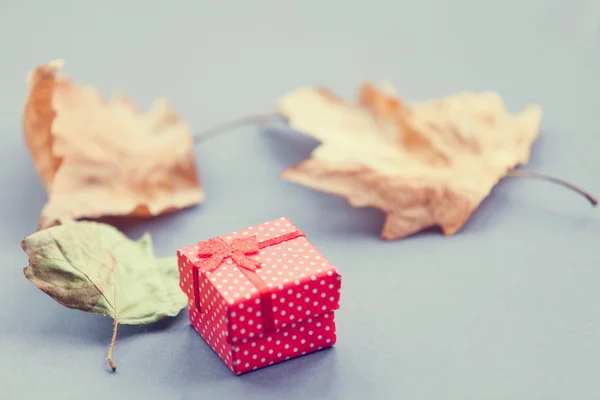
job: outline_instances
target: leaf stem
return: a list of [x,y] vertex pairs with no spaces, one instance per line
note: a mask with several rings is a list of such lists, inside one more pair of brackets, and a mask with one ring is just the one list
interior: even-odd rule
[[114,373],[116,370],[116,366],[114,362],[113,361],[113,352],[115,347],[117,334],[118,324],[119,324],[118,319],[115,319],[114,321],[113,334],[112,339],[107,358],[108,363]]
[[113,373],[116,371],[116,366],[113,360],[113,354],[116,342],[118,326],[120,319],[120,314],[117,307],[117,274],[116,268],[117,264],[113,254],[109,252],[109,256],[111,259],[113,267],[113,283],[114,287],[113,296],[114,311],[113,332],[111,343],[107,357],[107,361],[111,368]]
[[598,200],[593,196],[582,189],[570,183],[560,179],[528,170],[516,169],[512,169],[506,176],[518,177],[522,177],[533,178],[547,181],[567,188],[583,196],[594,206],[598,205]]
[[281,118],[283,117],[281,113],[277,111],[273,111],[267,113],[257,114],[243,117],[228,121],[217,125],[198,134],[194,134],[194,141],[197,143],[204,141],[213,137],[217,134],[227,130],[250,124],[264,125],[272,119]]

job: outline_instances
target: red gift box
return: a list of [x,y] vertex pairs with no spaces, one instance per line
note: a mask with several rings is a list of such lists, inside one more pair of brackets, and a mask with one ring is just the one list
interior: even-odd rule
[[188,295],[189,319],[196,330],[234,373],[238,375],[247,372],[332,346],[336,341],[334,311],[339,308],[341,277],[334,266],[325,258],[287,218],[281,218],[237,232],[203,241],[177,251],[181,289]]

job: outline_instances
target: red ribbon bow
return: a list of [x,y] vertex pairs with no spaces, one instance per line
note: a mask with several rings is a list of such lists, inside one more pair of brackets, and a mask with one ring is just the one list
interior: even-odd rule
[[[220,238],[213,238],[206,241],[202,241],[198,242],[198,255],[203,258],[193,266],[203,273],[212,271],[219,267],[226,257],[231,257],[232,261],[240,267],[240,271],[253,283],[259,292],[261,297],[262,312],[264,320],[265,331],[269,332],[274,330],[274,323],[271,294],[269,286],[265,283],[255,271],[262,264],[246,256],[258,253],[260,249],[281,243],[305,235],[300,231],[296,230],[291,232],[259,242],[256,236],[250,236],[243,238],[236,238],[229,244],[224,241]],[[193,277],[195,304],[197,309],[200,310],[199,273],[195,270]]]
[[200,261],[200,272],[209,272],[214,270],[222,263],[225,258],[230,257],[240,267],[250,271],[255,271],[261,264],[245,255],[259,253],[259,244],[256,236],[251,236],[246,238],[236,238],[229,244],[219,238],[213,238],[206,241],[198,242],[198,255],[201,257],[208,257]]

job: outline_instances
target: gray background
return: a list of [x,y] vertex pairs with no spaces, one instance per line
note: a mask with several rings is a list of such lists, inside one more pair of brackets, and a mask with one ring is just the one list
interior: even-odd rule
[[154,236],[158,255],[172,255],[177,247],[285,215],[301,228],[343,274],[342,307],[337,317],[339,341],[335,348],[235,378],[189,325],[184,311],[178,318],[145,328],[121,328],[115,355],[117,375],[109,373],[104,360],[111,335],[111,319],[62,308],[22,277],[26,259],[18,242],[33,231],[46,197],[21,137],[21,117],[26,73],[36,65],[62,56],[67,62],[64,72],[82,83],[93,83],[107,96],[122,89],[144,108],[156,97],[167,96],[196,132],[230,118],[272,109],[275,98],[301,85],[322,84],[349,98],[362,80],[390,79],[406,99],[422,100],[462,90],[498,90],[513,112],[534,101],[544,106],[543,131],[534,147],[530,168],[571,180],[600,196],[598,149],[600,38],[595,26],[600,12],[599,0],[271,1],[46,1],[3,0],[0,6],[0,143],[1,175],[0,240],[3,262],[0,290],[0,399],[64,398],[185,399],[598,399],[600,361],[599,262],[600,215],[579,196],[543,182],[513,179],[501,182],[459,235],[447,239],[432,231],[403,241],[385,242],[378,238],[384,215],[375,209],[352,209],[344,200],[280,180],[279,172],[307,157],[316,142],[285,130],[236,129],[197,146],[197,159],[208,196],[202,206],[145,223],[128,224],[125,231],[135,238],[148,229]]

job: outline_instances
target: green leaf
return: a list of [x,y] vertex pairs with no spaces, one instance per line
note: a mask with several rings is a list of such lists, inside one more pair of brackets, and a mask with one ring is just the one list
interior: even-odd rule
[[108,360],[115,371],[112,355],[118,324],[146,324],[158,321],[166,317],[175,316],[187,305],[187,298],[178,286],[178,273],[176,257],[157,259],[153,253],[151,236],[146,234],[136,241],[132,241],[114,227],[102,223],[82,221],[69,221],[32,234],[22,241],[21,246],[29,258],[29,266],[24,269],[25,276],[39,288],[59,303],[70,308],[112,317],[114,321],[114,331]]

